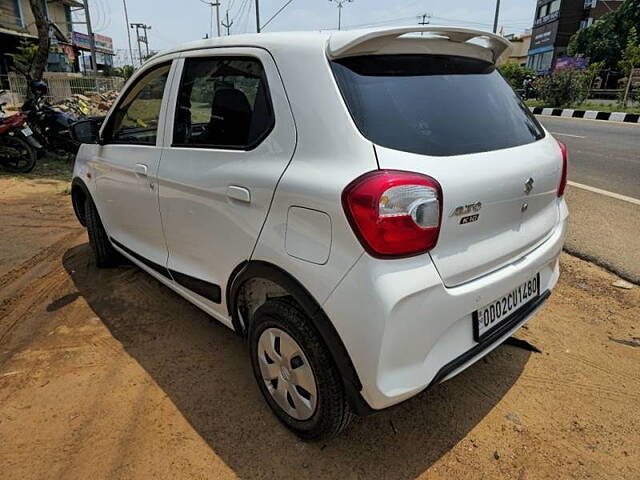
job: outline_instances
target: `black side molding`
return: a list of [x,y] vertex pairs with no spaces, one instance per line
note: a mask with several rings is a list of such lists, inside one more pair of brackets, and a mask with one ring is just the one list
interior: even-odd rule
[[170,269],[169,272],[174,281],[175,281],[184,287],[201,296],[206,298],[215,303],[221,303],[221,289],[219,285],[204,281]]
[[168,279],[172,280],[191,291],[215,303],[221,303],[221,290],[220,286],[173,270],[170,270],[163,266],[151,261],[145,257],[135,252],[116,240],[112,237],[109,237],[112,243],[145,265]]
[[171,279],[169,272],[165,267],[149,260],[141,255],[133,251],[121,243],[116,240],[112,237],[110,237],[111,242],[124,251],[148,267],[152,269],[166,278]]

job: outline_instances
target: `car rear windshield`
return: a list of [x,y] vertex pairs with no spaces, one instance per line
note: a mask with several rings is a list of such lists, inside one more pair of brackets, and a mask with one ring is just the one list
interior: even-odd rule
[[492,151],[531,143],[545,136],[541,126],[492,64],[476,59],[455,56],[402,54],[404,55],[376,55],[353,57],[333,61],[332,66],[337,81],[354,121],[364,136],[376,144],[393,149],[432,156],[447,156]]

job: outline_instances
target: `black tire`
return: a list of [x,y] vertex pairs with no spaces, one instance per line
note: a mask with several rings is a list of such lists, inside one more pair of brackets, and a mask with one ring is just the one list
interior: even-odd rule
[[114,267],[121,263],[122,257],[113,247],[104,228],[94,203],[90,197],[85,198],[85,219],[90,243],[96,263],[97,268],[109,268]]
[[19,154],[3,160],[2,165],[8,171],[19,173],[27,173],[33,170],[36,164],[37,158],[37,152],[27,141],[20,137],[7,135],[3,140],[3,146],[12,149]]
[[[254,375],[265,400],[282,423],[304,440],[318,440],[331,438],[340,434],[349,424],[353,417],[345,395],[341,377],[327,348],[309,319],[295,301],[289,297],[279,297],[267,301],[256,311],[249,328],[248,337],[250,354]],[[262,333],[269,328],[280,329],[294,339],[302,349],[311,367],[316,381],[317,395],[315,412],[308,420],[298,420],[289,415],[284,409],[279,406],[268,389],[261,373],[258,356],[259,352],[259,340]]]

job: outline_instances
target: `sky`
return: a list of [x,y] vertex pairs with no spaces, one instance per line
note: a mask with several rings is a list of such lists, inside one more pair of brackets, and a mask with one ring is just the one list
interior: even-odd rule
[[[426,13],[431,15],[431,24],[461,26],[483,30],[492,30],[496,0],[448,0],[444,1],[406,0],[352,0],[352,3],[345,3],[342,12],[343,28],[350,28],[417,24],[419,15]],[[210,32],[212,9],[206,4],[207,0],[126,0],[130,23],[144,23],[152,27],[148,34],[150,50],[160,51],[188,41],[200,39]],[[273,31],[336,29],[338,17],[336,1],[324,0],[293,0],[264,30]],[[89,0],[90,9],[94,32],[113,37],[115,50],[122,49],[124,54],[128,49],[127,32],[122,0]],[[504,28],[504,33],[521,33],[532,24],[536,0],[502,0],[499,25]],[[231,22],[231,34],[255,32],[255,0],[220,0],[223,20],[228,9]],[[265,24],[288,0],[260,0],[261,23]],[[133,46],[136,50],[135,31],[131,30]],[[216,34],[215,19],[212,33]]]

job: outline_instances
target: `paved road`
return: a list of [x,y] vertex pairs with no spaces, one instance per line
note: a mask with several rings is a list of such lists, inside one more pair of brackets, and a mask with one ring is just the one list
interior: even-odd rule
[[[568,146],[570,160],[569,181],[605,191],[598,193],[570,185],[567,189],[566,196],[571,215],[566,247],[568,251],[606,267],[627,279],[640,284],[640,126],[607,122],[539,116],[540,120],[548,130]],[[614,197],[610,194],[628,197],[626,201]]]
[[575,182],[591,186],[640,199],[640,124],[623,124],[609,122],[539,116],[539,120],[554,136],[567,145],[570,155],[569,179]]

